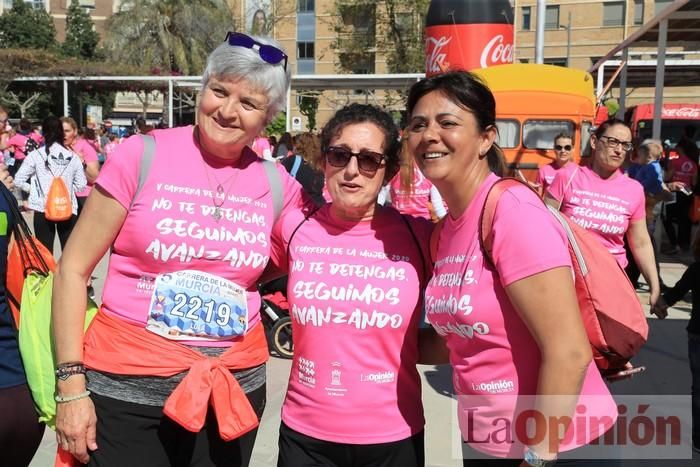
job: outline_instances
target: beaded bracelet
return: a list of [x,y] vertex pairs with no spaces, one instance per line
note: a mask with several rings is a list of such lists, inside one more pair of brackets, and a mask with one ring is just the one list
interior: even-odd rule
[[56,377],[60,380],[65,381],[71,376],[81,374],[85,374],[86,370],[85,366],[81,363],[75,363],[75,364],[64,366],[59,366],[55,372]]
[[60,404],[61,403],[66,403],[86,398],[90,396],[91,392],[87,390],[83,392],[72,396],[62,396],[57,394],[55,397],[55,401]]

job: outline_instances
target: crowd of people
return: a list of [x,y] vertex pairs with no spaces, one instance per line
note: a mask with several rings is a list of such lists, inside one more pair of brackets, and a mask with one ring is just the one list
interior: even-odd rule
[[[63,250],[54,280],[52,328],[57,364],[57,447],[80,463],[95,466],[153,465],[248,466],[266,402],[267,343],[260,317],[259,282],[285,273],[295,349],[279,430],[278,467],[425,466],[424,417],[417,364],[451,364],[465,466],[547,466],[566,456],[566,465],[597,465],[576,455],[614,426],[618,408],[595,362],[579,310],[565,230],[551,214],[542,199],[590,231],[623,267],[634,265],[649,285],[651,311],[663,319],[666,309],[696,284],[697,266],[663,296],[653,238],[660,203],[666,203],[664,221],[673,251],[690,246],[688,226],[680,219],[697,182],[697,149],[683,141],[670,159],[657,141],[642,141],[635,150],[630,129],[622,120],[606,120],[590,136],[591,162],[580,166],[572,159],[573,135],[562,133],[553,138],[553,163],[541,168],[532,190],[525,184],[505,189],[495,206],[488,249],[481,238],[482,216],[488,194],[505,172],[503,156],[498,147],[495,97],[480,79],[467,71],[452,71],[421,79],[411,87],[406,101],[407,124],[400,129],[387,111],[368,104],[352,104],[339,109],[318,134],[284,134],[272,141],[263,130],[282,109],[291,77],[286,53],[274,39],[232,32],[207,58],[195,125],[164,129],[138,124],[138,135],[116,144],[112,135],[81,131],[71,117],[44,119],[39,138],[25,122],[0,139],[0,149],[13,149],[13,175],[0,173],[7,190],[16,187],[27,193],[37,238],[51,250],[57,233]],[[27,465],[38,445],[43,427],[28,414],[31,403],[6,300],[0,302],[0,382],[0,410],[18,414],[0,421],[0,446],[16,453],[8,465]],[[577,405],[585,404],[586,416],[604,422],[577,426],[563,422],[563,432],[547,426],[538,442],[503,442],[489,435],[495,419],[513,423],[527,398],[545,419],[570,420]],[[99,313],[85,333],[86,293],[94,268],[106,253],[110,258]],[[67,220],[53,221],[45,212],[49,182],[59,176],[69,189],[73,212]],[[603,228],[582,215],[594,202],[601,199],[615,225]],[[9,229],[0,233],[0,258],[5,258]],[[691,344],[696,368],[698,337]]]

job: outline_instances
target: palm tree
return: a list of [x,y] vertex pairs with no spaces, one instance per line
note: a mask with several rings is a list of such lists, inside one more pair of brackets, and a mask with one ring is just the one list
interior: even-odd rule
[[194,75],[202,72],[208,55],[224,38],[226,31],[233,28],[232,14],[225,0],[122,0],[118,12],[111,16],[107,24],[105,40],[105,47],[109,58],[117,62],[145,67],[163,74],[173,74]]

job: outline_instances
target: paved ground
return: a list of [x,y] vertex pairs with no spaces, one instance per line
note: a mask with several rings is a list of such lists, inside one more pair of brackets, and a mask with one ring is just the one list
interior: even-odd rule
[[[644,365],[648,368],[644,375],[629,381],[613,384],[612,391],[616,394],[689,394],[690,378],[687,362],[687,347],[684,328],[690,312],[690,303],[681,302],[670,311],[668,320],[660,321],[650,317],[650,340],[634,363]],[[423,398],[427,422],[426,427],[426,461],[428,467],[455,467],[463,465],[453,454],[459,445],[458,431],[451,416],[455,413],[456,403],[452,398],[451,372],[449,366],[420,366],[423,383]],[[252,467],[269,467],[275,465],[280,407],[285,391],[290,368],[290,361],[272,357],[268,365],[268,385],[267,390],[268,402],[260,428],[252,462]],[[672,285],[679,279],[691,259],[687,256],[662,257],[662,275],[666,283]],[[54,433],[47,429],[43,442],[30,467],[52,467],[56,446]],[[679,467],[700,465],[700,454],[692,460],[656,461],[629,461],[624,465],[637,466],[660,466]],[[102,260],[96,270],[95,288],[99,297],[101,292],[106,268],[106,259]],[[646,303],[648,295],[640,291],[640,299]]]

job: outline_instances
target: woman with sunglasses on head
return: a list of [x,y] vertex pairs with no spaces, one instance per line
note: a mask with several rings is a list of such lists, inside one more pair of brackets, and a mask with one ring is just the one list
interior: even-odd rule
[[[290,79],[286,55],[274,40],[232,33],[208,56],[196,126],[151,131],[150,136],[137,135],[123,142],[105,164],[58,266],[53,295],[53,319],[57,364],[57,440],[60,447],[88,465],[123,466],[149,465],[248,466],[265,401],[265,367],[268,351],[259,314],[260,300],[256,285],[270,255],[270,235],[277,213],[303,206],[300,186],[282,168],[260,160],[248,145],[283,107]],[[97,263],[109,249],[111,254],[101,309],[84,337],[83,330],[86,303],[83,285]]]
[[541,194],[544,195],[558,173],[563,169],[569,169],[576,166],[572,161],[573,138],[570,134],[563,132],[557,135],[554,139],[554,160],[549,164],[540,167],[538,171],[535,183]]
[[[560,453],[584,445],[602,435],[614,422],[615,404],[595,365],[577,303],[566,234],[537,195],[527,185],[505,186],[494,207],[488,253],[481,245],[479,227],[489,191],[500,180],[496,172],[502,165],[502,155],[494,143],[497,134],[495,100],[490,90],[474,75],[465,71],[453,71],[423,79],[412,86],[408,98],[408,147],[424,175],[437,187],[448,205],[448,214],[434,241],[435,268],[425,293],[425,312],[436,333],[421,340],[421,361],[428,364],[451,363],[458,402],[458,418],[464,444],[464,466],[550,466]],[[530,408],[546,419],[564,421],[573,415],[577,405],[584,405],[586,416],[608,418],[603,424],[589,423],[583,428],[569,424],[567,442],[561,442],[558,433],[545,427],[537,441],[529,441],[519,434],[516,422]]]
[[324,127],[321,137],[323,167],[331,200],[308,217],[297,211],[283,216],[275,228],[273,258],[289,275],[287,297],[293,322],[294,358],[287,393],[282,409],[282,424],[280,428],[278,467],[334,466],[339,467],[415,467],[424,465],[423,420],[420,380],[416,367],[418,352],[418,327],[421,315],[422,291],[429,273],[428,254],[423,248],[429,244],[431,224],[428,220],[401,215],[395,208],[378,206],[377,199],[380,191],[399,169],[399,148],[398,131],[389,114],[371,105],[353,104],[339,110]]
[[625,239],[637,265],[650,288],[649,304],[653,306],[658,299],[660,291],[659,278],[656,270],[653,246],[647,229],[644,190],[639,182],[626,176],[621,169],[627,155],[633,149],[631,130],[622,120],[610,119],[601,124],[591,136],[592,157],[590,167],[580,166],[569,172],[556,176],[544,199],[550,204],[560,210],[585,229],[594,234],[615,258],[623,270],[628,263],[625,247]]

